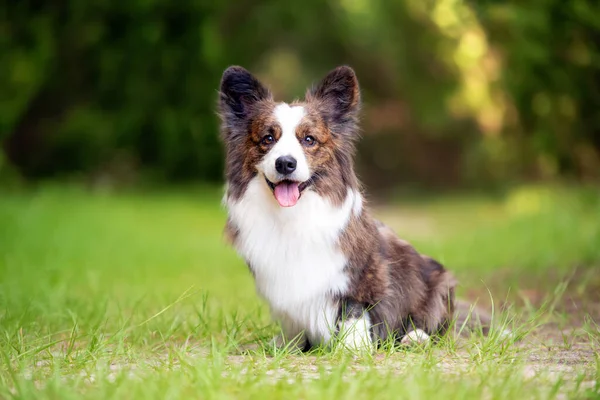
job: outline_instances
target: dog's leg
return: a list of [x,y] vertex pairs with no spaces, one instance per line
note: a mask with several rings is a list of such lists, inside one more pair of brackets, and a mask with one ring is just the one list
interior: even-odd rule
[[350,299],[345,299],[341,301],[340,312],[337,325],[337,335],[338,341],[350,350],[357,351],[372,350],[371,325],[370,317],[368,312],[362,304]]
[[417,308],[411,312],[411,317],[406,327],[406,333],[401,340],[401,344],[406,345],[422,344],[427,343],[430,339],[430,335],[441,336],[447,331],[453,316],[454,310],[454,287],[456,284],[454,277],[447,271],[443,267],[440,263],[426,256],[422,256],[423,263],[421,273],[427,286],[427,296],[424,302]]

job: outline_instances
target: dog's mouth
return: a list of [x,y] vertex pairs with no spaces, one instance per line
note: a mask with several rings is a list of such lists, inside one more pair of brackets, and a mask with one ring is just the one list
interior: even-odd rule
[[303,191],[312,183],[312,178],[304,182],[300,182],[289,180],[283,180],[276,183],[271,182],[265,177],[266,182],[273,192],[275,198],[281,207],[292,207],[297,203]]

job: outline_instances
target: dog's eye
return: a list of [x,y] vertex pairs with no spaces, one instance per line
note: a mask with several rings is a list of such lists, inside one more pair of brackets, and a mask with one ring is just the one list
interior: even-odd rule
[[273,143],[274,142],[274,138],[273,135],[269,135],[271,134],[264,136],[261,141],[261,144],[265,145],[269,145]]
[[315,138],[309,135],[310,136],[306,136],[303,141],[304,145],[309,146],[313,146],[316,142]]

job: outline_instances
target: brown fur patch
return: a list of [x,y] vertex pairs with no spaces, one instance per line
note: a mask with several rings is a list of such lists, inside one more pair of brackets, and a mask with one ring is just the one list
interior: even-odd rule
[[310,168],[312,172],[312,177],[313,183],[311,189],[315,191],[323,197],[328,198],[336,205],[341,205],[345,199],[348,187],[347,182],[344,178],[343,166],[339,160],[345,157],[344,153],[346,149],[341,143],[341,138],[335,136],[328,125],[327,125],[323,116],[319,111],[316,105],[310,102],[300,103],[304,108],[306,116],[304,118],[298,129],[298,136],[300,140],[308,135],[313,136],[317,142],[314,146],[306,148],[305,153]]
[[429,258],[421,255],[407,242],[398,238],[390,228],[374,220],[364,209],[360,217],[354,217],[340,238],[340,245],[345,254],[349,255],[347,270],[351,280],[350,292],[344,295],[344,300],[350,299],[360,302],[368,310],[371,317],[373,336],[379,340],[385,340],[390,334],[399,338],[414,328],[419,328],[430,334],[445,333],[453,314],[454,290],[455,280],[440,264]]

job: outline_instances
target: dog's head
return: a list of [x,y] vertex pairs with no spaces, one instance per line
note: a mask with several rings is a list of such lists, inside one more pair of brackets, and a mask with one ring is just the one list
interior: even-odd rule
[[296,204],[304,190],[316,190],[339,198],[355,180],[352,166],[353,140],[357,135],[357,117],[360,100],[358,81],[353,70],[345,65],[332,71],[315,87],[307,92],[305,101],[288,104],[275,102],[269,90],[244,68],[234,66],[226,69],[221,80],[219,105],[222,122],[222,133],[227,149],[226,173],[230,191],[234,197],[240,196],[251,179],[258,175],[264,179],[264,184],[271,190],[280,206],[290,207]]

